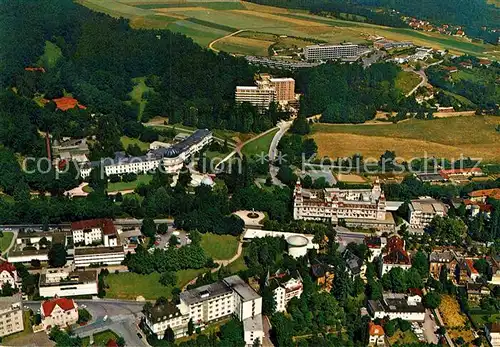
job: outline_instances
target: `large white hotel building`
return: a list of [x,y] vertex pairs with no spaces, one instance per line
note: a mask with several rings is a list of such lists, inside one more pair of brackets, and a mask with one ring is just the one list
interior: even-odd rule
[[360,53],[360,49],[358,45],[354,44],[346,44],[344,45],[316,45],[306,46],[304,49],[304,56],[306,60],[327,60],[336,59],[357,57]]
[[337,225],[342,219],[347,226],[373,228],[388,230],[392,230],[395,224],[391,213],[388,208],[384,194],[378,182],[374,185],[372,189],[352,189],[326,188],[321,190],[303,189],[299,180],[294,188],[294,202],[293,215],[295,220],[306,220],[329,221]]
[[235,101],[238,103],[247,102],[258,108],[261,111],[269,108],[271,102],[281,103],[285,103],[295,100],[295,80],[292,78],[274,78],[267,74],[260,74],[258,78],[255,82],[256,86],[237,86],[235,93]]
[[162,164],[167,173],[176,173],[181,170],[185,161],[193,154],[199,151],[211,142],[213,137],[211,132],[206,129],[199,129],[182,141],[169,147],[161,147],[149,151],[145,156],[135,157],[131,157],[122,152],[115,153],[115,158],[107,158],[100,161],[84,163],[80,169],[81,178],[89,177],[92,168],[102,166],[107,176],[114,175],[119,175],[127,173],[142,173],[157,169]]

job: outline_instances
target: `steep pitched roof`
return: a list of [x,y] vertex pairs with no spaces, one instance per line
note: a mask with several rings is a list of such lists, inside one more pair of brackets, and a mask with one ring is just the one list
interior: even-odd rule
[[0,264],[0,273],[4,272],[2,271],[6,271],[8,272],[12,275],[16,270],[15,266],[13,264],[6,261]]
[[74,98],[70,97],[63,97],[55,99],[52,100],[56,103],[57,109],[64,111],[77,107],[81,109],[86,109],[86,106],[79,104],[78,100]]
[[384,331],[382,327],[382,326],[372,323],[374,322],[369,322],[369,335],[372,336],[381,336],[385,335]]
[[65,311],[67,311],[75,308],[75,305],[74,300],[65,298],[56,298],[48,300],[42,302],[42,305],[43,313],[45,317],[50,316],[56,306],[58,306]]

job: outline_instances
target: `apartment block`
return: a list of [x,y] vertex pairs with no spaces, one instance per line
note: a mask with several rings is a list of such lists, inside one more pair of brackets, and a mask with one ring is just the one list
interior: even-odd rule
[[374,318],[384,319],[387,315],[390,320],[400,318],[409,321],[423,322],[425,318],[425,308],[422,303],[422,298],[417,295],[411,295],[399,293],[384,293],[382,299],[378,300],[368,300],[368,309]]
[[409,207],[409,218],[410,228],[420,229],[424,228],[429,225],[432,220],[435,216],[443,217],[447,215],[447,207],[441,202],[437,200],[430,198],[426,197],[410,201]]
[[287,103],[295,100],[295,80],[292,78],[274,78],[268,74],[259,74],[255,81],[255,86],[236,86],[235,99],[236,103],[248,102],[262,111],[269,108],[271,102],[274,102],[282,104],[287,104]]
[[22,303],[21,296],[19,295],[15,295],[11,297],[0,297],[0,337],[10,335],[24,330]]
[[306,46],[304,49],[304,56],[306,60],[328,60],[335,59],[348,58],[355,57],[359,55],[359,46],[355,44],[347,44],[345,45],[316,45]]

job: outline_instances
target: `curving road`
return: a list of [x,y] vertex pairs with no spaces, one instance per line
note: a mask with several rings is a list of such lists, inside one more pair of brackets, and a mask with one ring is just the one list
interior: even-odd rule
[[218,38],[209,43],[208,48],[217,53],[220,52],[220,51],[213,47],[214,44],[222,40],[236,35],[242,32],[247,31],[249,30],[247,29],[241,29],[239,30],[238,30],[225,36]]

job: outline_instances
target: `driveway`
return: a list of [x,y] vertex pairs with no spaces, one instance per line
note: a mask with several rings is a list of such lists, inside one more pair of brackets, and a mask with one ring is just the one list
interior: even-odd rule
[[423,323],[423,330],[424,336],[427,342],[430,343],[437,344],[438,342],[438,338],[435,332],[438,328],[438,326],[434,319],[434,317],[431,310],[427,309],[426,312],[425,319]]

